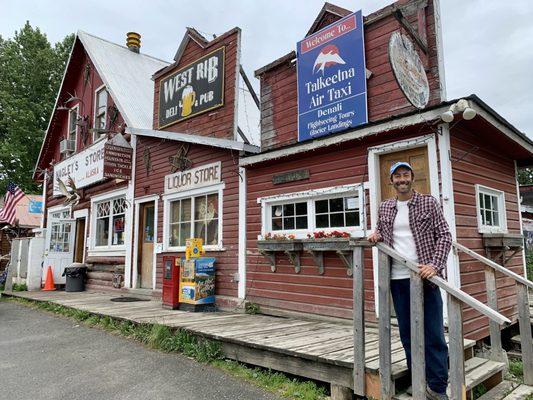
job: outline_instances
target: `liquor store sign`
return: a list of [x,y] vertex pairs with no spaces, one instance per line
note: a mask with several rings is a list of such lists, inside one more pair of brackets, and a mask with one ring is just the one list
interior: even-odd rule
[[225,47],[221,47],[160,80],[159,92],[158,123],[161,128],[224,105],[224,75]]
[[214,163],[208,164],[182,171],[169,175],[165,176],[165,182],[164,193],[166,194],[175,193],[208,186],[222,182],[221,181],[221,162],[216,162]]
[[107,140],[101,140],[81,152],[74,155],[54,166],[53,195],[62,195],[57,180],[59,179],[68,186],[71,179],[76,188],[82,188],[93,184],[108,178],[131,179],[131,171],[132,151],[131,147],[123,147],[117,146]]
[[367,95],[362,12],[358,11],[345,17],[300,41],[297,45],[298,116],[298,140],[303,141],[319,137],[367,123]]

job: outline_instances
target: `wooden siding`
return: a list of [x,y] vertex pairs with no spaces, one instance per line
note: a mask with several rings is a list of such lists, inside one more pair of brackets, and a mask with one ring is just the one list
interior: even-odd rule
[[236,29],[209,42],[204,49],[193,40],[189,40],[179,62],[172,67],[174,68],[168,68],[164,75],[155,78],[153,127],[159,129],[158,123],[159,119],[158,111],[159,103],[159,91],[160,81],[165,77],[177,70],[191,63],[205,55],[225,45],[224,94],[224,105],[218,108],[174,124],[164,128],[163,130],[172,132],[187,133],[220,138],[234,139],[234,125],[235,89],[239,38],[240,34],[240,30]]
[[[216,258],[216,294],[237,297],[237,284],[234,280],[234,275],[238,269],[238,183],[238,152],[197,145],[191,145],[187,156],[192,162],[192,168],[218,161],[222,162],[222,171],[221,180],[226,184],[223,193],[223,214],[222,218],[223,228],[222,238],[224,251],[209,252],[205,254]],[[164,177],[171,173],[169,157],[174,156],[183,143],[175,141],[168,141],[154,138],[138,137],[136,152],[136,167],[135,198],[156,194],[160,195],[164,193]],[[163,268],[162,256],[175,255],[184,256],[184,253],[173,253],[169,252],[157,255],[156,274],[156,288],[160,289],[162,285]],[[159,199],[157,220],[158,232],[157,242],[162,243],[163,239],[163,212],[164,202]],[[152,167],[151,171],[147,172],[143,157],[145,149],[149,149]],[[137,264],[135,259],[133,263],[134,269]]]
[[[301,272],[296,274],[286,255],[278,255],[276,261],[276,272],[272,272],[267,258],[259,253],[257,247],[257,239],[261,232],[261,205],[257,203],[257,198],[269,196],[363,182],[368,181],[368,147],[430,133],[418,127],[404,132],[392,132],[376,137],[367,138],[363,141],[354,141],[338,146],[333,146],[284,160],[254,166],[247,169],[247,276],[246,299],[261,305],[308,313],[347,318],[352,318],[352,278],[346,275],[346,267],[333,252],[325,254],[325,273],[320,276],[312,258],[305,253],[301,254]],[[371,250],[366,250],[365,255],[365,308],[368,318],[375,320],[373,268]],[[302,168],[309,169],[310,179],[277,185],[272,184],[273,175]],[[367,196],[367,221],[370,228],[369,200]]]
[[[457,234],[458,242],[481,254],[490,258],[483,247],[482,236],[478,231],[475,190],[475,185],[479,184],[503,191],[505,196],[507,224],[509,233],[520,234],[519,215],[519,207],[516,190],[514,163],[512,158],[501,151],[498,142],[486,136],[481,141],[479,136],[471,131],[457,127],[452,130],[451,139],[451,150]],[[472,259],[464,254],[460,253],[462,289],[485,303],[487,298],[483,264]],[[496,272],[498,293],[498,305],[501,312],[513,321],[517,321],[516,292],[514,281]],[[472,339],[479,339],[488,335],[488,319],[471,308],[465,308],[463,312],[465,336]],[[522,276],[524,272],[523,265],[522,252],[518,252],[505,266]],[[494,260],[501,264],[501,258]],[[493,250],[493,255],[499,252]]]
[[[373,23],[365,25],[365,46],[366,68],[372,72],[371,78],[367,80],[369,121],[373,122],[393,116],[399,115],[415,109],[403,94],[396,81],[389,61],[388,48],[389,39],[392,32],[400,30],[400,25],[394,16],[390,15]],[[297,142],[297,97],[296,64],[288,60],[260,74],[261,88],[261,137],[262,151],[281,147]],[[433,4],[430,0],[425,11],[425,31],[421,30],[422,35],[427,37],[429,52],[427,56],[421,51],[418,51],[426,68],[430,89],[430,98],[428,106],[440,103],[437,50]],[[318,29],[341,18],[326,12]],[[406,18],[413,26],[418,27],[419,23],[416,12]]]
[[[75,45],[74,51],[70,63],[67,67],[67,71],[58,104],[60,107],[73,93],[82,100],[69,102],[67,106],[72,107],[79,103],[79,116],[88,117],[89,123],[88,128],[92,128],[94,120],[95,90],[104,84],[94,65],[78,40]],[[41,168],[48,168],[50,176],[47,182],[46,194],[45,225],[48,208],[63,204],[64,196],[53,196],[53,165],[65,160],[65,156],[60,154],[59,142],[68,135],[68,111],[59,110],[54,113],[48,134],[46,138],[45,148],[40,161]],[[79,189],[80,201],[73,209],[73,211],[85,209],[89,209],[88,226],[87,234],[90,238],[91,230],[90,201],[93,196],[116,190],[127,188],[128,182],[114,179],[107,179],[91,186]],[[77,154],[93,144],[92,134],[87,132],[87,141],[83,141],[80,127],[78,127],[77,144]],[[99,258],[92,260],[98,263],[111,265],[124,264],[124,256],[114,258]],[[107,122],[109,129],[119,132],[124,126],[123,117],[119,114],[113,125],[109,127],[109,113]],[[90,71],[89,80],[85,82],[85,69],[88,64]],[[115,105],[113,99],[108,95],[108,107]],[[92,262],[90,258],[86,261]]]

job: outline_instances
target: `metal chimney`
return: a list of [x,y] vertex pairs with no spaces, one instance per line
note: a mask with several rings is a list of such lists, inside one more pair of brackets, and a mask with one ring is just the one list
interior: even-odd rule
[[140,40],[141,36],[139,33],[133,32],[128,32],[127,35],[127,40],[126,44],[129,50],[136,53],[139,53],[141,45],[141,41]]

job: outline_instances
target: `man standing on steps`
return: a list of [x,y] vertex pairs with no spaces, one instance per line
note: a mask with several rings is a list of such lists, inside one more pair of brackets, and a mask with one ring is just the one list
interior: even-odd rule
[[[418,264],[420,276],[425,279],[438,275],[443,277],[447,259],[452,243],[452,238],[438,201],[430,195],[421,194],[412,189],[414,174],[411,165],[406,162],[396,162],[390,169],[390,180],[396,192],[396,197],[385,201],[380,205],[376,231],[369,236],[368,240],[375,243],[381,241],[392,247],[406,258]],[[424,316],[427,399],[442,400],[448,399],[446,392],[448,377],[448,349],[444,337],[443,304],[439,288],[425,280],[424,285]],[[393,260],[391,268],[391,292],[399,326],[401,341],[405,351],[409,370],[411,369],[410,322],[410,270]]]

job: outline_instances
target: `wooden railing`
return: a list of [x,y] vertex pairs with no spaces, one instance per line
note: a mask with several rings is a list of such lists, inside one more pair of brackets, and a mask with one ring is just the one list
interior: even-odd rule
[[[487,300],[488,304],[493,310],[498,311],[498,304],[496,278],[496,271],[511,278],[516,282],[517,290],[518,323],[520,332],[523,369],[524,383],[528,385],[533,385],[533,346],[530,313],[528,295],[528,289],[533,289],[533,282],[518,274],[477,253],[458,243],[454,242],[453,247],[458,250],[481,262],[485,265],[485,279],[487,291]],[[498,361],[505,361],[505,355],[502,346],[501,334],[499,325],[491,319],[489,324],[491,347],[491,358]]]
[[[410,289],[411,319],[411,346],[413,399],[426,399],[426,382],[425,371],[423,282],[418,273],[418,265],[406,259],[390,247],[382,243],[376,243],[379,253],[378,283],[379,339],[379,369],[382,399],[392,399],[394,388],[392,377],[391,328],[390,276],[391,258],[411,269]],[[436,276],[428,279],[447,293],[449,338],[450,378],[451,398],[457,400],[463,399],[465,390],[464,357],[464,349],[462,329],[462,303],[467,304],[489,318],[489,320],[499,325],[508,325],[511,321],[500,313],[459,289],[451,286],[441,278]],[[354,262],[353,280],[354,308],[354,391],[356,395],[365,396],[365,356],[364,278],[364,247],[372,246],[368,241],[355,242],[353,258]]]

